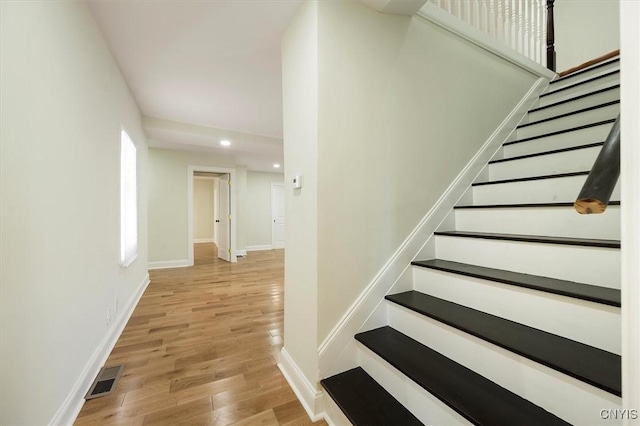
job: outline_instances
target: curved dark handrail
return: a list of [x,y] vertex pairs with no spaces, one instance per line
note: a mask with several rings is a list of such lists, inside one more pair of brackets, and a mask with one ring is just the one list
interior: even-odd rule
[[607,206],[620,174],[620,116],[619,114],[610,132],[578,197],[574,204],[576,211],[581,214],[596,214],[604,212]]

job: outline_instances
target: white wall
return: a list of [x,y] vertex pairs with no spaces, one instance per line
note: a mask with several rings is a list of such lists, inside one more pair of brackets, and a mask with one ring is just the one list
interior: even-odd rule
[[[622,274],[621,296],[622,304],[622,407],[640,407],[640,312],[637,308],[640,304],[640,240],[640,222],[638,216],[640,205],[640,148],[637,142],[640,138],[640,124],[637,118],[640,114],[640,82],[637,77],[640,73],[640,9],[640,2],[623,2],[620,7],[621,35],[622,53],[624,57],[621,63],[621,133],[621,183],[623,204],[621,212],[622,228],[622,256],[621,260]],[[631,425],[638,422],[630,420],[624,424]]]
[[249,171],[247,177],[246,218],[245,222],[247,226],[246,235],[247,249],[258,246],[272,246],[271,198],[271,183],[284,183],[284,175],[281,173],[273,173]]
[[247,222],[248,218],[247,203],[247,170],[246,166],[236,166],[236,182],[235,182],[237,198],[237,207],[236,211],[238,228],[237,226],[237,235],[236,246],[239,251],[244,251],[246,247],[247,233]]
[[284,333],[284,351],[295,363],[309,385],[314,388],[318,377],[317,338],[317,284],[318,200],[317,186],[318,160],[317,156],[318,124],[318,2],[304,2],[284,34],[282,44],[283,76],[283,106],[285,182],[291,182],[293,175],[304,174],[304,187],[294,191],[289,185],[285,186],[287,222],[286,231]]
[[319,4],[320,57],[318,155],[318,344],[324,339],[360,293],[379,271],[496,128],[536,80],[535,76],[480,49],[423,19],[381,14],[357,2],[328,2]]
[[193,184],[193,208],[194,218],[193,237],[195,242],[212,242],[214,237],[214,178],[195,177]]
[[563,71],[620,48],[619,0],[555,0],[554,14],[556,49],[557,71]]
[[[135,294],[146,282],[147,266],[147,149],[138,109],[84,2],[0,2],[1,53],[1,184],[1,260],[0,425],[43,425],[52,421],[61,407],[71,411],[58,413],[58,420],[74,414],[82,400],[73,398],[74,386],[79,385],[84,371],[100,356],[96,352],[109,336],[115,321],[123,320],[124,307],[133,302]],[[119,172],[121,123],[137,145],[138,165],[139,250],[137,259],[125,270],[118,266],[119,240]],[[112,311],[111,327],[106,325],[106,310]],[[121,311],[114,315],[116,297]]]
[[149,154],[149,262],[159,262],[184,261],[188,259],[188,222],[187,191],[188,184],[187,169],[189,165],[204,166],[213,166],[231,168],[235,167],[233,158],[217,156],[203,153],[150,148]]

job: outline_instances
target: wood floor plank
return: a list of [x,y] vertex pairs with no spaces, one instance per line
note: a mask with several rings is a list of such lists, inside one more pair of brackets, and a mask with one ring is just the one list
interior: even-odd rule
[[214,244],[195,244],[195,267],[150,271],[151,282],[133,313],[107,361],[107,365],[126,365],[118,386],[112,395],[87,401],[75,422],[77,426],[100,425],[148,426],[153,425],[267,425],[271,426],[326,425],[325,421],[312,423],[277,367],[277,358],[283,343],[283,308],[284,252],[280,250],[254,252],[232,264],[216,259]]

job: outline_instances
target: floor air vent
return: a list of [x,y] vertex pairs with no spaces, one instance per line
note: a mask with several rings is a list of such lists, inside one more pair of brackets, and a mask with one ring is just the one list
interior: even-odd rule
[[116,388],[117,383],[121,375],[124,365],[118,365],[120,366],[106,367],[102,368],[97,377],[89,389],[84,399],[87,400],[108,395],[112,393]]

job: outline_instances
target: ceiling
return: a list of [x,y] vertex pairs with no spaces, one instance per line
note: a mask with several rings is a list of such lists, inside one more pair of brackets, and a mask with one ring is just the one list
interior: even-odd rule
[[[143,124],[152,147],[208,152],[235,157],[236,164],[246,165],[249,170],[274,171],[273,163],[282,163],[282,95],[280,38],[300,4],[300,0],[229,0],[225,1],[187,0],[96,0],[90,2],[90,8],[144,117]],[[221,138],[231,141],[230,147],[220,147]]]

